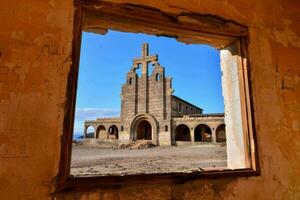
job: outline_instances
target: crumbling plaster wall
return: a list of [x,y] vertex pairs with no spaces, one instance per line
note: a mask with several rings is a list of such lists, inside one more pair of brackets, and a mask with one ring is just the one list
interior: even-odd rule
[[[284,1],[278,0],[255,0],[251,1],[241,0],[192,0],[188,1],[172,0],[161,1],[157,0],[125,0],[116,2],[123,2],[154,7],[164,11],[177,13],[184,12],[206,13],[220,16],[226,19],[233,20],[249,27],[250,35],[250,43],[249,47],[254,105],[254,116],[256,125],[261,173],[261,177],[201,180],[180,184],[159,184],[129,185],[111,192],[103,192],[97,191],[90,193],[72,193],[60,195],[61,199],[246,199],[300,199],[300,98],[300,8],[299,1],[295,0]],[[0,199],[50,199],[50,194],[54,189],[52,182],[58,171],[60,148],[60,137],[62,130],[67,75],[70,69],[71,59],[72,24],[73,16],[73,2],[69,0],[33,0],[24,2],[20,0],[0,1],[0,145]]]

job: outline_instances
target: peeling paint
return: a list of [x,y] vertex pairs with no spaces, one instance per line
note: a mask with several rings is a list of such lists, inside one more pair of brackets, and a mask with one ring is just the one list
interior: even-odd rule
[[277,30],[273,32],[275,41],[279,42],[280,43],[286,47],[289,45],[297,47],[300,47],[300,37],[299,33],[298,35],[289,28],[290,25],[292,25],[292,21],[290,20],[284,19],[280,20],[282,21],[284,25],[284,29],[283,31],[281,30],[277,31]]

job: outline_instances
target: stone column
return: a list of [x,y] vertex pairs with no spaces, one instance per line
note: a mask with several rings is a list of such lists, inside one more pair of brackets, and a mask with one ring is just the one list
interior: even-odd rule
[[194,132],[195,128],[192,126],[190,129],[191,141],[193,145],[195,141],[194,136],[195,135]]
[[107,128],[106,126],[106,140],[110,139],[109,138],[109,130],[110,132],[109,127],[110,129],[109,125]]
[[97,131],[98,126],[97,128],[97,126],[93,126],[94,128],[94,139],[96,139]]
[[83,138],[86,138],[87,136],[87,127],[88,126],[84,125],[84,131]]
[[173,125],[173,122],[171,122],[170,131],[171,136],[170,134],[171,138],[171,145],[176,145],[175,135],[176,131],[175,133],[176,126]]
[[217,128],[213,127],[212,130],[212,142],[215,143],[216,143],[216,132]]

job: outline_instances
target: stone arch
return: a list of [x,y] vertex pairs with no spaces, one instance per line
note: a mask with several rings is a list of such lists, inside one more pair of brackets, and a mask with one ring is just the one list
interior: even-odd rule
[[115,125],[111,125],[108,130],[108,138],[111,139],[118,139],[118,127]]
[[216,132],[216,142],[226,142],[226,137],[225,124],[221,124],[217,127]]
[[93,125],[90,125],[86,126],[85,134],[85,138],[94,138],[95,134],[95,127]]
[[178,125],[175,129],[175,141],[191,141],[191,137],[190,130],[188,126],[184,124],[182,124]]
[[[144,137],[145,140],[152,140],[152,143],[156,144],[157,146],[158,142],[158,138],[157,133],[158,135],[157,128],[157,123],[154,117],[146,113],[142,114],[140,114],[135,116],[132,121],[131,123],[130,130],[131,139],[134,141],[140,139],[144,139],[140,137],[143,134],[139,133],[139,132],[144,130],[146,129],[146,135],[143,135],[148,137]],[[151,130],[150,128],[151,125]],[[150,127],[149,125],[150,123]],[[150,134],[149,132],[150,130]]]
[[96,138],[105,139],[106,139],[107,135],[106,129],[105,126],[101,125],[100,124],[97,128],[96,133]]
[[199,124],[195,127],[194,132],[194,141],[203,142],[212,142],[212,131],[210,127],[208,125],[204,124]]

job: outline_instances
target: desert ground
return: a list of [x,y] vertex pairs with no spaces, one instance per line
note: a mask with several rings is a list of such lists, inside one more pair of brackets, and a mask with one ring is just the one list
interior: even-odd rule
[[135,148],[122,148],[105,144],[83,144],[73,144],[71,167],[71,175],[76,176],[98,176],[117,175],[140,174],[166,173],[175,172],[188,172],[201,171],[213,169],[222,169],[226,168],[226,144],[205,144],[176,146],[158,146],[141,149]]

